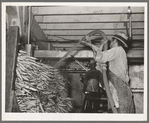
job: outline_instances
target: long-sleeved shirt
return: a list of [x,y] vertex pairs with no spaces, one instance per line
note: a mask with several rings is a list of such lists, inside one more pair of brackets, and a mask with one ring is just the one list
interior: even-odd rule
[[118,46],[119,47],[114,47],[106,51],[100,52],[99,53],[97,49],[97,54],[95,58],[97,62],[104,63],[109,62],[109,70],[119,77],[125,82],[128,83],[129,79],[128,75],[128,71],[127,58],[126,53],[122,47]]

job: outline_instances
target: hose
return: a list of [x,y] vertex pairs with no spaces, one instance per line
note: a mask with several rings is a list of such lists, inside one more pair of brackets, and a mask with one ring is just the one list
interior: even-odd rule
[[79,41],[74,47],[70,48],[70,49],[58,62],[54,65],[54,69],[55,68],[57,69],[61,66],[62,62],[64,62],[64,61],[67,57],[76,47],[80,45],[81,42]]
[[[61,64],[66,58],[76,47],[80,45],[81,41],[86,41],[86,36],[90,37],[96,34],[100,34],[103,38],[104,41],[107,41],[108,40],[105,34],[105,33],[100,30],[95,30],[91,32],[84,36],[74,47],[70,48],[70,50],[63,56],[64,57],[60,59],[54,66],[55,68],[59,68],[59,67]],[[103,80],[107,96],[109,100],[109,102],[111,106],[113,113],[118,113],[118,112],[115,106],[114,101],[112,97],[112,95],[110,91],[109,85],[107,77],[107,70],[103,69],[102,71],[103,75]],[[108,48],[107,44],[105,44],[104,46],[104,50],[105,52]]]
[[[106,92],[107,96],[109,100],[109,102],[111,106],[113,113],[118,113],[118,112],[115,106],[114,99],[113,101],[112,95],[110,91],[109,84],[107,76],[107,70],[103,69],[102,70],[103,76],[103,80]],[[96,34],[100,34],[102,36],[104,41],[107,41],[108,40],[105,34],[105,33],[100,30],[95,30],[91,32],[86,35],[86,36],[90,37]],[[104,46],[104,50],[105,52],[108,48],[107,44],[105,44]],[[85,36],[81,39],[84,40],[85,40]]]

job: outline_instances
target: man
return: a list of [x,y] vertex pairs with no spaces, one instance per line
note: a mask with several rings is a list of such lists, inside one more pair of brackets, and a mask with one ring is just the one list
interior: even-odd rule
[[[134,107],[133,103],[132,94],[128,85],[129,79],[128,72],[127,57],[124,48],[128,47],[129,41],[128,43],[128,38],[124,32],[119,32],[112,37],[112,40],[110,44],[110,49],[106,51],[102,51],[102,49],[104,44],[105,43],[101,44],[100,48],[90,43],[90,41],[88,42],[82,41],[82,43],[90,47],[91,47],[94,52],[94,58],[98,64],[109,62],[108,78],[115,88],[117,92],[119,107],[118,105],[119,113],[134,113]],[[85,39],[90,40],[88,37]]]
[[83,112],[90,113],[97,113],[100,108],[100,100],[102,93],[101,93],[104,86],[103,83],[102,77],[102,73],[98,70],[96,68],[96,61],[93,59],[91,59],[89,64],[90,70],[86,72],[84,82],[84,88],[85,96],[84,103]]
[[86,72],[84,82],[84,87],[85,91],[92,92],[99,92],[99,86],[100,84],[103,88],[103,85],[104,87],[102,79],[102,75],[101,71],[97,70],[96,67],[96,61],[93,59],[91,59],[89,65],[90,70]]

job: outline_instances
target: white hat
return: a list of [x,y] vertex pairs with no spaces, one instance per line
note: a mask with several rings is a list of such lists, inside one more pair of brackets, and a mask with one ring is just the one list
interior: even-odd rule
[[114,38],[120,41],[124,44],[125,47],[128,47],[128,38],[124,32],[120,32],[118,33],[111,38]]

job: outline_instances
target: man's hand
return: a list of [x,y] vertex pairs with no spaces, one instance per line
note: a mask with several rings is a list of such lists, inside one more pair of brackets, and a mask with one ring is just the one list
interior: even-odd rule
[[87,35],[85,37],[85,41],[83,40],[80,42],[85,43],[91,43],[90,37]]
[[83,44],[87,43],[83,40],[80,42]]
[[86,34],[85,38],[87,41],[87,42],[91,43],[90,37],[87,35]]
[[102,51],[103,47],[109,40],[107,40],[103,42],[102,43],[99,48],[99,51]]
[[104,63],[101,64],[101,69],[107,70],[107,65]]
[[91,48],[91,43],[86,41],[83,41],[82,39],[81,43],[87,46],[90,46]]

